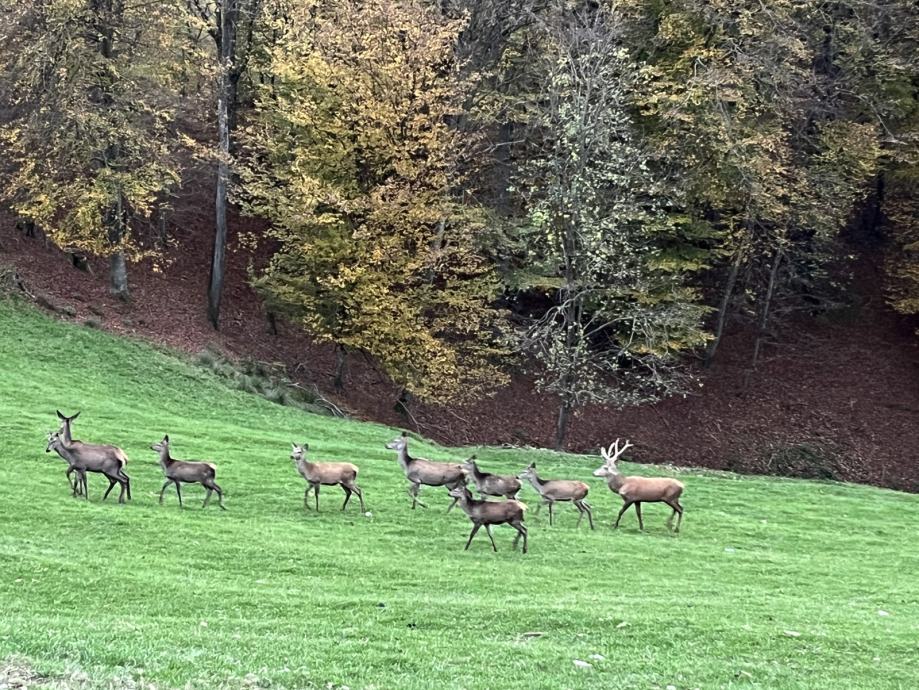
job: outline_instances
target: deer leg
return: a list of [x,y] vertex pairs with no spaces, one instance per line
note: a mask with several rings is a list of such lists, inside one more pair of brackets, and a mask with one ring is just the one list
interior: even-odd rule
[[613,527],[618,528],[622,516],[626,511],[633,503],[630,501],[626,501],[619,512],[617,518]]
[[511,523],[513,527],[517,530],[517,534],[514,539],[513,544],[513,548],[516,550],[519,540],[522,536],[524,541],[523,548],[523,553],[527,553],[527,531],[526,527],[520,521]]
[[79,479],[79,473],[76,479],[72,478],[72,473],[76,470],[71,464],[68,468],[65,474],[67,478],[69,484],[72,491],[72,496],[75,497],[77,496],[77,491]]
[[469,547],[473,538],[479,529],[480,529],[481,525],[480,523],[474,523],[472,530],[465,546],[464,550],[468,550]]
[[[679,532],[683,511],[682,507],[676,499],[672,501],[665,501],[673,510],[667,522],[668,528],[677,533]],[[672,527],[672,521],[674,516],[677,516],[677,523],[675,531]]]
[[212,479],[208,485],[208,488],[213,490],[217,492],[217,505],[219,505],[221,510],[226,510],[227,508],[223,503],[223,489],[221,489],[219,484]]
[[457,503],[459,499],[453,496],[453,500],[446,512],[449,513]]
[[180,482],[177,480],[173,480],[175,485],[179,502],[180,508],[184,508],[183,503],[181,495]]
[[166,488],[172,484],[172,479],[167,479],[164,483],[161,490],[159,498],[160,505],[162,505],[164,501],[164,495]]
[[120,483],[118,480],[109,475],[105,475],[109,481],[109,485],[103,496],[103,501],[107,500],[107,497],[112,490],[116,483]]
[[345,492],[345,499],[343,504],[341,510],[344,511],[351,497],[352,491],[350,488],[343,484],[340,485]]
[[315,505],[317,513],[319,512],[319,498],[320,484],[317,482],[314,486],[315,501]]
[[594,530],[594,525],[592,519],[592,510],[591,506],[587,502],[582,500],[581,503],[587,515],[589,523],[591,530]]
[[641,511],[641,501],[636,501],[635,504],[635,511],[636,511],[639,523],[640,531],[643,531],[643,523]]
[[422,507],[427,508],[425,504],[418,499],[418,493],[420,489],[420,484],[412,483],[409,489],[409,493],[412,498],[412,508],[414,511],[416,503]]
[[579,527],[584,516],[584,510],[582,506],[581,506],[579,502],[574,502],[574,505],[579,512],[579,516],[578,520],[576,524],[576,528],[580,528]]
[[130,484],[130,479],[128,475],[122,470],[119,474],[126,488],[127,494],[127,499],[132,500]]
[[308,497],[311,490],[311,485],[307,484],[304,495],[304,510],[308,510],[310,509],[308,503]]
[[352,489],[358,496],[360,504],[361,511],[362,513],[366,512],[362,490],[355,484],[353,484]]
[[498,552],[497,551],[496,545],[494,541],[493,536],[491,529],[491,525],[485,525],[486,531],[490,539],[493,549],[494,552]]
[[550,501],[548,502],[549,520],[549,525],[552,526],[553,522],[553,503],[555,502]]
[[541,508],[544,503],[544,501],[540,501],[537,505],[536,509],[533,513],[534,516],[539,514]]
[[88,494],[88,485],[86,471],[81,469],[80,472],[80,482],[82,486],[82,493],[85,499],[89,501]]
[[202,510],[206,508],[209,501],[213,492],[213,490],[205,484],[203,485],[206,489],[206,495],[202,506]]

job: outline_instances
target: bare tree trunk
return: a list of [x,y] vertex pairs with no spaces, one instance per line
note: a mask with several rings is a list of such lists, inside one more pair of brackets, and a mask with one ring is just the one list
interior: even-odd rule
[[219,330],[219,319],[225,272],[225,261],[227,237],[227,198],[229,182],[229,167],[231,126],[235,118],[231,111],[236,102],[237,81],[232,73],[236,56],[236,37],[239,8],[239,0],[220,0],[217,16],[219,37],[217,44],[219,64],[217,114],[218,124],[218,159],[215,204],[215,232],[208,293],[208,319],[215,330]]
[[127,266],[125,254],[120,245],[124,236],[124,219],[121,198],[119,194],[116,206],[109,210],[106,219],[108,227],[108,238],[111,245],[117,247],[110,257],[110,289],[112,294],[125,302],[130,298],[127,274]]
[[774,256],[773,260],[766,294],[762,305],[758,327],[757,336],[755,341],[751,368],[755,369],[757,365],[763,340],[766,334],[771,307],[771,303],[773,296],[779,268],[784,255],[781,250],[777,250]]
[[334,386],[336,391],[340,392],[344,390],[345,386],[344,378],[345,378],[347,367],[347,350],[345,346],[341,344],[336,344],[336,364],[334,380]]
[[738,251],[730,270],[722,299],[719,308],[715,331],[715,336],[707,350],[704,362],[704,368],[710,367],[721,341],[726,323],[731,300],[736,284],[743,255],[742,251]]
[[560,451],[564,449],[567,436],[568,428],[572,407],[570,399],[567,396],[562,398],[557,419],[554,447],[555,451]]

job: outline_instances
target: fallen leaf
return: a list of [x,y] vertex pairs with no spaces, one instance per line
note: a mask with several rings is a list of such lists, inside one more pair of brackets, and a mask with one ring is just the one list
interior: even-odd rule
[[589,669],[593,666],[588,662],[574,658],[573,662],[576,667],[583,669]]
[[789,637],[800,637],[801,633],[797,631],[790,630],[786,630],[785,629],[784,634]]

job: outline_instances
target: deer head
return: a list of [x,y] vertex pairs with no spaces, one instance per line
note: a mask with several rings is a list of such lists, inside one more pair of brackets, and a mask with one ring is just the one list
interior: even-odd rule
[[399,452],[404,451],[407,447],[407,434],[404,430],[399,437],[397,437],[390,442],[386,444],[386,448],[392,450]]
[[168,453],[169,447],[169,438],[167,433],[164,437],[162,441],[151,445],[151,449],[157,452],[167,451]]
[[619,473],[617,463],[619,458],[625,450],[633,445],[628,440],[620,447],[620,439],[617,438],[616,441],[607,448],[600,448],[600,453],[604,460],[604,465],[593,472],[593,476],[604,477]]
[[292,442],[292,451],[290,457],[295,465],[305,458],[305,455],[309,448],[308,443],[305,443],[301,446]]
[[526,480],[533,481],[537,479],[535,462],[533,462],[517,475],[518,480]]

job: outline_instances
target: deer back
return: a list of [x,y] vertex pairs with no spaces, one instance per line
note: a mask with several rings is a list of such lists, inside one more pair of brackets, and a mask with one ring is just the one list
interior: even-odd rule
[[173,460],[168,464],[164,464],[164,468],[165,474],[168,478],[190,483],[199,482],[208,479],[214,479],[216,475],[216,466],[211,462],[191,461]]
[[73,441],[70,445],[65,447],[70,457],[70,462],[79,468],[91,471],[101,472],[109,470],[113,471],[123,468],[127,461],[127,457],[121,449],[115,446],[107,445],[87,444],[80,441]]
[[329,462],[304,462],[299,463],[300,472],[308,482],[315,482],[328,485],[338,484],[344,482],[353,482],[356,478],[359,470],[357,466],[351,463]]
[[649,477],[626,477],[622,481],[617,493],[625,499],[633,501],[653,502],[678,499],[682,493],[684,486],[681,482],[671,478]]
[[564,501],[570,500],[575,501],[583,499],[588,493],[589,488],[586,483],[574,480],[549,480],[543,482],[540,492],[542,496],[553,500]]
[[406,476],[411,480],[430,486],[452,485],[466,483],[461,464],[434,462],[426,459],[414,458],[409,460],[406,467]]
[[517,493],[521,488],[521,482],[515,477],[489,474],[483,476],[479,479],[474,481],[478,490],[487,495],[499,496],[503,496]]

